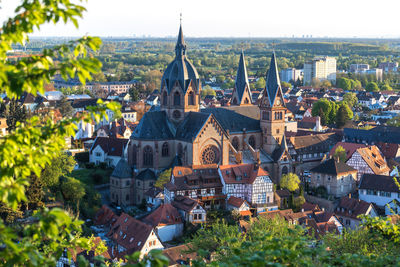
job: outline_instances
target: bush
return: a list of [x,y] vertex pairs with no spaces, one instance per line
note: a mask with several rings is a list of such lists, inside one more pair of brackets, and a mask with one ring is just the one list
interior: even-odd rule
[[86,163],[85,164],[85,168],[90,169],[94,169],[95,168],[95,164],[90,162]]
[[99,167],[104,170],[108,168],[107,164],[105,162],[101,162],[100,164],[99,162]]
[[80,163],[88,163],[89,161],[89,152],[79,152],[81,153],[76,153],[75,156],[75,160]]
[[101,184],[103,179],[103,176],[102,175],[98,173],[95,173],[91,175],[92,178],[95,184]]

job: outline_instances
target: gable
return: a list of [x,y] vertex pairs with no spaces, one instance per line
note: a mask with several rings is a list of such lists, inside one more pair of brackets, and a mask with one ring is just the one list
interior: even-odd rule
[[207,136],[211,136],[215,139],[215,133],[226,138],[228,138],[228,136],[226,132],[219,123],[216,119],[212,113],[210,113],[210,115],[194,139],[194,143],[195,142],[201,139],[202,137]]

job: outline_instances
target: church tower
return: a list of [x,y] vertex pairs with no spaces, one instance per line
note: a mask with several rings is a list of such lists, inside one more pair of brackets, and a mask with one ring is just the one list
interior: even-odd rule
[[285,115],[286,109],[281,88],[275,53],[273,52],[271,58],[270,67],[267,74],[266,81],[266,86],[263,92],[262,98],[259,104],[260,112],[260,124],[263,134],[263,148],[267,153],[272,154],[276,149],[280,148],[280,146],[284,137],[285,129]]
[[240,57],[237,73],[235,82],[235,86],[233,91],[232,96],[230,103],[232,105],[251,105],[252,103],[252,97],[248,80],[246,65],[245,64],[245,60],[243,51],[242,50]]
[[184,118],[186,113],[190,111],[199,111],[201,84],[196,68],[193,65],[188,59],[186,55],[186,51],[187,47],[183,36],[182,25],[180,25],[178,39],[175,48],[175,58],[167,67],[163,75],[161,82],[161,110],[166,111],[170,120],[176,123],[181,122]]

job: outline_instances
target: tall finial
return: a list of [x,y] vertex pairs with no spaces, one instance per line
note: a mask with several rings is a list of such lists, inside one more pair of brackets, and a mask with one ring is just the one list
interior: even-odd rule
[[182,25],[182,11],[180,14],[180,25]]

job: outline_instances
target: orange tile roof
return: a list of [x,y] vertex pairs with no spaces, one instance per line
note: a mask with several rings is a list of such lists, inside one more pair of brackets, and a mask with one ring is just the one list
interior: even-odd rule
[[148,223],[148,224],[154,226],[152,227],[161,226],[178,224],[182,223],[182,220],[180,215],[177,209],[170,204],[166,203],[168,204],[163,204],[161,205],[155,210],[150,214],[143,219],[143,222]]
[[357,151],[372,170],[375,174],[383,174],[389,172],[390,170],[385,160],[382,156],[380,151],[376,145],[368,147],[362,148],[357,149]]
[[247,211],[240,211],[240,215],[243,216],[251,216],[252,214],[250,210],[245,210]]
[[223,178],[226,183],[247,183],[252,184],[258,176],[269,176],[268,172],[259,167],[255,170],[254,168],[254,164],[235,164],[233,165],[221,165],[219,168],[223,177]]

